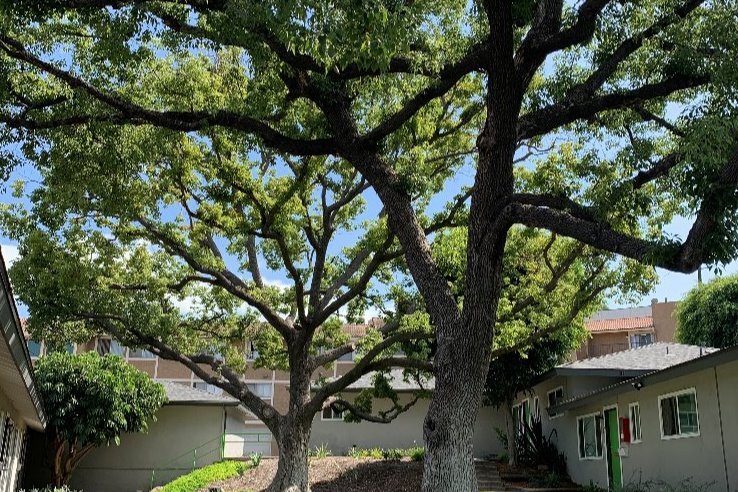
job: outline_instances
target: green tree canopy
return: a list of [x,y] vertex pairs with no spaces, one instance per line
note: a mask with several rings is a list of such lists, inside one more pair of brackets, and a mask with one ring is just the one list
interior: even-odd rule
[[676,313],[677,319],[677,328],[676,337],[680,343],[721,348],[731,347],[738,344],[738,274],[714,279],[691,290],[687,295],[678,305]]
[[[346,292],[365,292],[366,277],[377,283],[382,265],[401,257],[422,299],[437,342],[433,364],[437,383],[423,430],[427,447],[423,488],[427,491],[477,490],[470,443],[494,341],[506,277],[504,260],[509,232],[519,226],[543,229],[596,249],[676,271],[692,272],[702,263],[718,264],[736,257],[738,159],[735,90],[738,85],[735,1],[663,0],[624,3],[612,0],[427,2],[286,0],[277,4],[237,0],[56,0],[3,2],[0,17],[1,136],[6,164],[27,158],[43,168],[51,199],[37,208],[45,232],[60,246],[92,221],[111,222],[115,244],[145,237],[187,266],[187,275],[161,276],[172,287],[193,275],[251,305],[287,342],[292,373],[309,373],[316,360],[306,358],[314,331],[336,312],[325,307],[360,305],[373,295],[342,296]],[[368,217],[382,222],[381,230],[355,222],[354,228],[377,241],[332,260],[322,253],[326,231],[319,189],[309,179],[328,176],[323,163],[356,174],[351,190],[363,180],[374,201]],[[433,256],[431,244],[440,227],[467,224],[462,304]],[[247,267],[252,231],[267,261],[280,260],[295,288],[285,306],[264,302],[265,291]],[[239,267],[223,272],[221,257],[232,253],[221,237],[241,231]],[[667,226],[677,214],[695,218],[685,238],[669,236]],[[274,186],[265,185],[259,169],[277,155],[278,167],[269,167]],[[182,222],[173,224],[165,210],[172,204],[181,210]],[[315,190],[308,207],[300,203],[302,186]],[[157,173],[176,168],[159,191]],[[328,190],[325,203],[343,202]],[[102,250],[106,227],[94,245]],[[284,425],[272,417],[273,433]],[[334,386],[314,400],[317,407]],[[256,414],[269,418],[255,400]],[[236,199],[223,207],[222,194]],[[121,253],[108,262],[117,269]],[[288,468],[307,471],[293,461]],[[205,234],[215,223],[218,234]]]
[[78,355],[74,355],[63,352],[55,352],[40,359],[35,366],[35,379],[43,401],[48,421],[47,438],[53,458],[53,477],[55,485],[65,485],[83,458],[95,447],[119,443],[120,436],[126,433],[145,432],[151,420],[155,420],[155,414],[166,401],[166,395],[162,386],[151,380],[147,374],[126,363],[122,358],[114,356],[100,356],[95,352]]

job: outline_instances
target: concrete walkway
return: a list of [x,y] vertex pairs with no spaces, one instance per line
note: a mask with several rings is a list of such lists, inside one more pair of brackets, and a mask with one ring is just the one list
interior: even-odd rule
[[500,492],[506,490],[498,472],[496,462],[488,461],[476,461],[475,465],[478,483],[479,492]]

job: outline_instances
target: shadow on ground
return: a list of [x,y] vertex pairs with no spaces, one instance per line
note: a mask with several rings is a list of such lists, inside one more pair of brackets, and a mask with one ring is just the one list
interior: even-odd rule
[[422,476],[422,462],[402,461],[360,461],[353,466],[341,472],[338,476],[325,480],[315,481],[312,485],[312,492],[385,492],[389,491],[398,492],[420,492]]

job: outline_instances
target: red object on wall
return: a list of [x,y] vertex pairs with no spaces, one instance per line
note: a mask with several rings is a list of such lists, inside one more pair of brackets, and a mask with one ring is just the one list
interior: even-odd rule
[[630,426],[629,418],[625,417],[619,417],[620,427],[620,443],[631,443]]

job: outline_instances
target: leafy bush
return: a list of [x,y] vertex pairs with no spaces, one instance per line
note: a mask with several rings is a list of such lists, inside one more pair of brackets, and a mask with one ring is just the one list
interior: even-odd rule
[[516,444],[518,451],[518,458],[520,463],[525,465],[534,466],[544,465],[552,472],[561,477],[567,477],[566,455],[559,452],[552,438],[556,433],[555,428],[547,438],[543,433],[542,426],[540,419],[534,419],[529,426],[526,422],[523,427],[523,431],[518,434],[516,438]]
[[144,432],[160,407],[166,402],[165,390],[145,373],[126,363],[122,358],[110,355],[102,357],[95,352],[73,355],[62,351],[42,357],[35,366],[35,376],[49,424],[47,432],[51,437],[48,441],[51,455],[58,458],[53,461],[53,483],[58,486],[68,482],[74,469],[83,457],[95,447],[119,442],[120,435],[127,433]]
[[353,458],[371,458],[380,460],[399,460],[403,458],[409,458],[415,461],[422,461],[425,455],[425,449],[420,446],[405,449],[399,448],[384,449],[380,448],[373,448],[365,449],[353,447],[349,450],[348,455]]
[[228,461],[222,461],[196,470],[186,475],[181,476],[164,486],[161,492],[195,492],[213,482],[243,475],[245,471],[252,466],[244,462]]
[[321,459],[331,456],[332,454],[330,450],[324,442],[320,446],[316,446],[314,450],[309,450],[309,456],[314,458]]
[[250,456],[250,461],[252,466],[255,467],[259,465],[261,461],[262,457],[262,453],[252,453]]
[[409,449],[409,457],[414,461],[423,461],[425,455],[425,451],[424,447],[414,447]]

